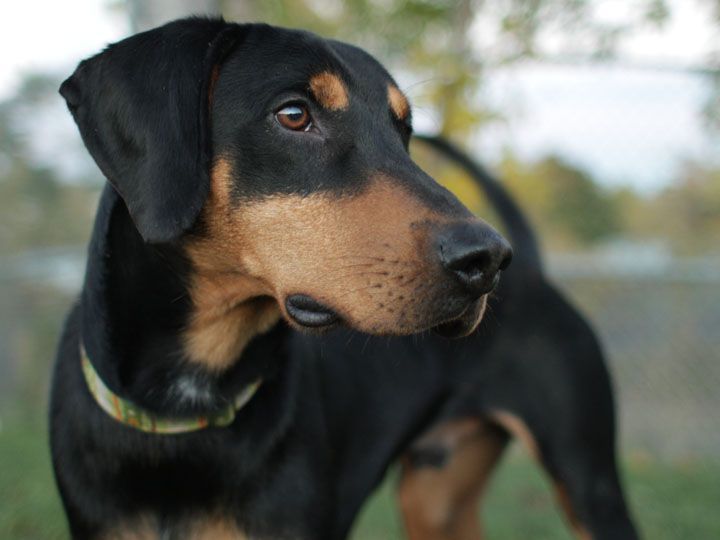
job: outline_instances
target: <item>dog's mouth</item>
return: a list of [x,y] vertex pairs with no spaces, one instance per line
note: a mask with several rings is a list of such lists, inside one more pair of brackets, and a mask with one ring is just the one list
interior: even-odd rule
[[[309,296],[301,294],[295,294],[287,297],[285,303],[287,313],[294,323],[304,328],[315,330],[323,330],[328,329],[342,322],[341,317],[332,309]],[[486,295],[466,306],[457,314],[449,317],[442,322],[432,327],[431,330],[442,337],[451,338],[465,337],[474,331],[482,318],[486,304]]]
[[486,295],[485,295],[465,308],[459,315],[432,328],[433,332],[443,337],[450,338],[459,338],[464,337],[470,334],[475,330],[483,316],[486,305]]
[[288,314],[294,322],[303,327],[314,329],[323,329],[334,325],[340,321],[340,317],[331,309],[308,296],[300,294],[296,294],[287,297],[285,301],[286,310]]

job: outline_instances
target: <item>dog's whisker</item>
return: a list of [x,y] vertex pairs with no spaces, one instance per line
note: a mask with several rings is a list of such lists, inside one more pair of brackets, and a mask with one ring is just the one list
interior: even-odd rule
[[[409,99],[414,97],[411,91],[417,88],[428,84],[434,82],[445,79],[443,77],[439,77],[430,77],[429,78],[417,81],[409,85],[401,87],[403,92]],[[414,108],[418,108],[415,105]]]
[[342,270],[346,269],[362,267],[374,266],[378,266],[382,265],[376,262],[369,262],[367,263],[361,263],[346,265],[340,266],[335,269],[340,270]]
[[351,255],[346,255],[330,257],[324,257],[324,260],[332,260],[353,259],[375,260],[382,262],[386,258],[378,256],[362,255],[357,255],[353,254]]

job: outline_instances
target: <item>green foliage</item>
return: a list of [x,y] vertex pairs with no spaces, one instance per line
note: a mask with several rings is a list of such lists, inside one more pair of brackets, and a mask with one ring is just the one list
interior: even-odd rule
[[0,252],[4,254],[23,251],[29,248],[83,243],[88,238],[94,207],[95,192],[84,187],[61,185],[50,169],[36,168],[23,159],[16,159],[0,180]]
[[523,164],[507,153],[499,166],[500,174],[523,208],[527,210],[544,238],[553,246],[557,248],[590,245],[606,239],[620,232],[620,222],[619,209],[613,194],[603,190],[587,172],[564,161],[560,157],[550,156],[535,163]]
[[709,252],[716,254],[720,252],[720,167],[688,162],[680,173],[677,181],[654,197],[640,202],[638,210],[643,217],[637,228],[628,232],[647,238],[661,238],[667,240],[676,252],[683,254],[705,254]]
[[[593,2],[586,0],[507,0],[490,2],[478,0],[247,0],[240,2],[226,0],[220,3],[228,18],[264,20],[278,25],[307,28],[326,36],[353,42],[376,54],[395,71],[413,73],[422,83],[421,87],[405,89],[416,105],[436,107],[439,113],[439,131],[462,141],[479,126],[498,119],[499,113],[477,98],[486,70],[543,54],[538,47],[539,38],[544,32],[567,36],[569,44],[575,36],[581,36],[583,43],[589,43],[590,52],[603,56],[610,54],[618,37],[630,27],[648,20],[662,20],[667,12],[665,0],[634,0],[640,7],[645,6],[627,26],[607,25],[596,20]],[[493,44],[478,46],[477,36],[488,38]]]
[[536,181],[549,183],[551,194],[547,211],[547,217],[553,226],[572,232],[578,241],[585,244],[590,244],[606,238],[618,231],[616,210],[611,197],[599,187],[597,183],[585,172],[564,162],[556,157],[549,157],[540,162],[536,168]]
[[25,134],[19,125],[18,119],[23,118],[27,112],[51,98],[56,99],[57,80],[43,76],[29,76],[25,81],[15,97],[0,103],[0,254],[14,253],[31,248],[84,243],[88,236],[97,197],[97,186],[62,183],[54,170],[36,164],[27,143]]

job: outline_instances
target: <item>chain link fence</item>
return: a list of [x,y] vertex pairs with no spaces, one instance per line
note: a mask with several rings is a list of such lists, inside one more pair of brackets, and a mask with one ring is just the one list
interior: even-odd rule
[[628,253],[625,258],[582,255],[550,257],[549,268],[555,282],[570,295],[578,306],[591,320],[608,354],[619,403],[622,448],[629,453],[646,453],[661,459],[680,459],[696,457],[720,459],[720,320],[720,259],[700,258],[681,260],[668,259],[653,261],[639,254]]

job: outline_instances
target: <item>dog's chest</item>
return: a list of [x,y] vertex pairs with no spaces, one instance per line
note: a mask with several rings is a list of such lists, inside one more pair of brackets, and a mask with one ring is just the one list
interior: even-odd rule
[[151,514],[145,514],[128,519],[109,527],[99,538],[103,540],[157,540],[169,538],[195,540],[250,540],[251,537],[247,535],[240,529],[235,520],[221,513],[211,513],[204,515],[181,518],[174,523],[168,523],[163,519]]
[[305,535],[301,533],[289,533],[285,531],[258,533],[247,532],[241,523],[232,516],[222,512],[207,512],[209,513],[178,517],[174,519],[160,518],[152,514],[144,514],[123,520],[107,527],[96,539],[101,540],[258,540],[285,539],[300,540],[314,538],[314,535]]

